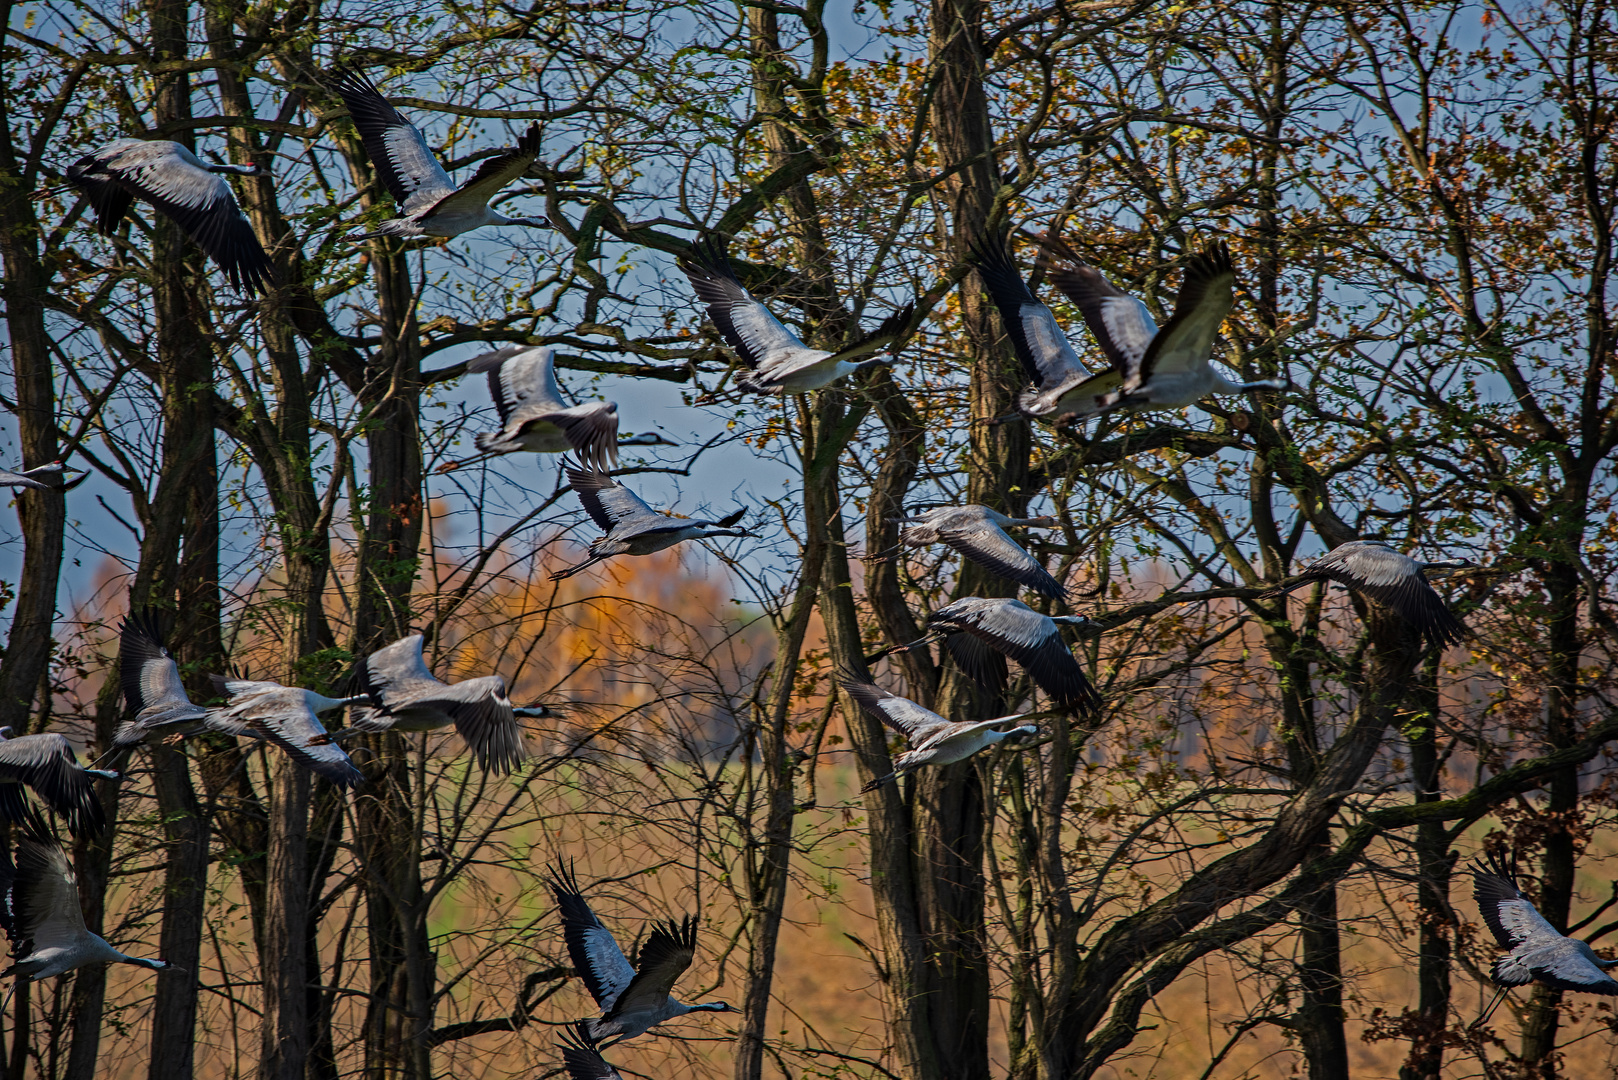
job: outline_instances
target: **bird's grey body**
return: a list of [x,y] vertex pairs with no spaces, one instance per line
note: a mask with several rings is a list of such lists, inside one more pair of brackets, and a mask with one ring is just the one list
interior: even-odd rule
[[1215,370],[1209,362],[1217,331],[1232,307],[1234,275],[1227,246],[1221,240],[1190,260],[1172,317],[1160,330],[1144,304],[1115,287],[1094,268],[1079,262],[1052,271],[1050,278],[1078,308],[1112,367],[1096,374],[1082,364],[1049,309],[1033,296],[1002,244],[979,244],[974,251],[979,273],[995,303],[1033,387],[1020,395],[1017,408],[1026,416],[1062,423],[1111,412],[1182,408],[1211,395],[1287,387],[1282,381],[1234,382]]
[[1503,952],[1491,968],[1491,980],[1501,989],[1473,1026],[1483,1024],[1508,989],[1537,981],[1559,989],[1618,996],[1618,984],[1605,969],[1618,964],[1618,960],[1601,959],[1586,942],[1565,936],[1549,924],[1516,885],[1516,873],[1493,857],[1470,868],[1474,879],[1474,897],[1485,921]]
[[887,727],[906,737],[910,748],[893,759],[894,771],[875,779],[862,788],[862,792],[870,791],[924,766],[950,764],[964,760],[1010,737],[1039,734],[1037,728],[1030,724],[1002,731],[999,726],[1023,718],[1022,713],[976,722],[954,722],[908,699],[888,692],[848,672],[843,672],[838,681],[862,709]]
[[591,542],[588,560],[552,574],[552,580],[568,577],[600,561],[618,555],[646,555],[672,547],[686,540],[717,536],[754,536],[747,530],[732,527],[746,514],[743,509],[716,521],[677,518],[653,510],[626,488],[605,473],[577,468],[569,464],[565,472],[588,514],[607,534]]
[[346,705],[373,702],[366,694],[334,699],[303,688],[285,686],[276,682],[228,679],[214,675],[215,687],[230,698],[225,706],[211,710],[207,726],[226,734],[266,739],[282,747],[296,762],[339,786],[354,786],[364,778],[318,719],[318,713]]
[[1052,517],[1013,518],[985,506],[968,504],[934,508],[916,517],[901,520],[906,527],[899,540],[903,545],[921,548],[941,541],[993,573],[1053,598],[1063,598],[1066,590],[1046,569],[1004,531],[1008,527],[1054,527],[1059,523]]
[[17,487],[48,490],[53,490],[63,488],[65,481],[64,473],[66,468],[64,461],[56,461],[29,469],[24,469],[20,472],[0,469],[0,487]]
[[111,237],[137,197],[177,222],[198,245],[221,266],[235,290],[248,294],[263,292],[275,277],[273,265],[237,204],[227,182],[218,173],[258,174],[255,166],[217,165],[203,162],[183,145],[169,141],[118,139],[83,156],[66,170],[67,183],[84,194],[95,210],[98,231]]
[[1426,577],[1428,569],[1452,570],[1469,568],[1470,564],[1463,562],[1424,562],[1397,551],[1381,540],[1356,540],[1342,543],[1303,569],[1297,578],[1274,590],[1272,594],[1289,592],[1311,582],[1331,580],[1391,608],[1414,625],[1433,643],[1441,647],[1460,643],[1469,631],[1447,608]]
[[16,835],[16,858],[0,860],[0,922],[12,944],[13,963],[0,976],[15,975],[19,981],[45,979],[91,964],[126,963],[158,970],[167,966],[164,961],[130,957],[85,928],[75,876],[70,859],[41,817],[36,812],[28,814]]
[[582,1034],[592,1045],[607,1039],[617,1042],[638,1036],[665,1021],[696,1011],[735,1011],[722,1001],[686,1006],[669,996],[675,982],[693,962],[695,945],[695,917],[689,915],[680,923],[656,924],[639,951],[639,970],[631,965],[604,924],[589,908],[571,872],[559,865],[552,869],[550,884],[562,917],[565,943],[577,972],[603,1013],[601,1017],[582,1021]]
[[538,123],[532,124],[516,147],[485,161],[471,179],[457,188],[419,131],[383,98],[373,83],[361,71],[340,69],[331,75],[330,87],[342,97],[377,174],[403,211],[402,216],[382,222],[375,231],[347,237],[353,243],[378,237],[452,237],[484,226],[499,225],[550,228],[546,218],[508,217],[488,205],[505,187],[523,176],[540,153],[542,138]]
[[490,389],[501,423],[500,431],[476,434],[475,443],[482,456],[508,454],[517,452],[554,453],[577,452],[585,468],[603,471],[617,467],[618,408],[615,402],[599,401],[573,406],[566,405],[555,374],[554,349],[544,346],[513,346],[482,355],[468,362],[467,374],[487,373]]
[[120,628],[119,672],[121,685],[131,716],[120,725],[112,740],[115,750],[147,741],[196,734],[206,729],[211,710],[190,701],[181,681],[177,665],[164,644],[154,616],[148,610],[131,611]]
[[483,768],[508,774],[527,756],[518,716],[548,716],[543,707],[518,709],[511,703],[504,678],[498,675],[483,676],[447,684],[433,676],[423,660],[424,635],[412,634],[368,655],[357,668],[357,682],[368,696],[381,703],[382,709],[358,709],[345,733],[390,730],[413,732],[437,730],[453,724]]
[[590,1042],[588,1021],[578,1021],[562,1032],[559,1038],[564,1062],[571,1080],[622,1080],[621,1074],[605,1060]]
[[859,360],[891,344],[903,330],[914,309],[910,304],[883,321],[876,330],[843,349],[836,352],[810,348],[741,285],[719,238],[711,237],[688,248],[677,260],[721,335],[751,369],[736,380],[742,390],[764,394],[803,393],[821,389],[871,363],[890,362],[893,357]]
[[11,738],[8,729],[0,729],[0,820],[19,821],[30,811],[21,788],[28,787],[56,813],[64,817],[74,835],[93,835],[103,830],[106,822],[104,809],[94,787],[95,778],[118,779],[118,772],[82,768],[70,742],[60,733],[48,732]]
[[1003,693],[1007,683],[1005,656],[1017,661],[1028,673],[1034,682],[1063,708],[1099,709],[1102,699],[1062,639],[1059,624],[1082,625],[1089,620],[1075,616],[1045,616],[1014,599],[973,597],[958,600],[930,614],[926,624],[929,630],[944,635],[947,648],[964,673],[988,689]]

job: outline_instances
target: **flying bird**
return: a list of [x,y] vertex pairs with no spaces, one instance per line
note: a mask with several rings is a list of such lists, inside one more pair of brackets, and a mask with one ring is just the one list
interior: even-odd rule
[[1096,269],[1078,261],[1050,272],[1051,281],[1077,306],[1112,367],[1094,374],[1079,359],[1048,308],[1035,298],[1011,260],[1003,243],[978,243],[972,252],[981,278],[998,309],[1018,357],[1034,386],[1020,394],[1017,408],[1026,416],[1064,423],[1117,410],[1134,411],[1181,408],[1211,395],[1262,389],[1285,389],[1288,384],[1277,380],[1235,383],[1214,370],[1209,363],[1216,334],[1233,303],[1234,274],[1227,245],[1221,240],[1191,258],[1173,313],[1163,328],[1158,327],[1144,304],[1113,286]]
[[96,213],[97,230],[111,237],[137,197],[175,221],[223,270],[235,290],[246,295],[263,293],[276,276],[271,262],[221,174],[259,175],[257,165],[206,164],[179,142],[119,138],[80,158],[66,169],[67,185],[85,195]]
[[[40,980],[91,964],[124,963],[159,970],[170,966],[162,960],[129,957],[85,927],[73,866],[52,831],[36,811],[29,811],[16,834],[16,856],[0,858],[0,923],[12,945],[12,963],[0,976],[15,976],[18,982]],[[0,1010],[8,1003],[14,982]]]
[[1511,988],[1536,981],[1558,989],[1618,995],[1618,983],[1604,970],[1618,964],[1618,960],[1602,960],[1586,942],[1568,937],[1554,929],[1517,887],[1515,867],[1508,869],[1495,857],[1473,864],[1474,896],[1483,917],[1501,949],[1506,951],[1492,966],[1491,979],[1499,989],[1472,1027],[1482,1026]]
[[65,735],[51,732],[9,738],[10,727],[0,729],[0,820],[21,821],[31,811],[21,788],[28,787],[56,813],[64,817],[74,835],[93,835],[102,831],[106,824],[104,808],[94,789],[94,778],[118,780],[118,772],[82,767]]
[[745,391],[766,394],[802,393],[820,389],[866,366],[893,361],[893,355],[857,361],[895,342],[914,313],[914,304],[908,304],[883,321],[876,330],[838,352],[810,348],[741,285],[720,238],[711,237],[690,246],[677,260],[721,336],[738,354],[751,371],[739,377],[736,384]]
[[1084,625],[1090,620],[1077,616],[1045,616],[1012,598],[962,598],[932,613],[926,621],[929,637],[884,651],[877,656],[918,647],[941,638],[962,671],[980,685],[1000,694],[1007,686],[1006,656],[1016,661],[1060,707],[1089,711],[1100,709],[1102,699],[1062,639],[1059,624]]
[[736,1010],[721,1001],[688,1006],[672,999],[669,992],[693,961],[695,950],[695,917],[689,915],[680,923],[656,923],[639,951],[638,963],[632,967],[607,928],[591,910],[580,891],[571,871],[559,865],[552,868],[550,884],[561,914],[564,937],[574,967],[603,1013],[601,1017],[581,1021],[581,1034],[592,1046],[608,1038],[614,1043],[633,1038],[666,1021],[696,1011],[727,1012]]
[[617,555],[646,555],[671,547],[685,540],[718,536],[755,536],[751,531],[734,527],[747,512],[744,508],[715,521],[677,518],[651,509],[639,498],[605,473],[577,468],[569,462],[565,473],[588,514],[607,534],[590,542],[590,556],[586,561],[553,573],[550,579],[557,580],[571,576],[596,563]]
[[318,719],[318,713],[350,704],[376,704],[375,700],[364,694],[334,699],[309,690],[268,681],[254,681],[211,676],[217,691],[228,696],[227,705],[211,710],[207,726],[222,733],[264,739],[279,745],[299,764],[341,787],[350,787],[362,782],[363,776]]
[[588,1021],[576,1021],[559,1035],[563,1059],[571,1080],[622,1080],[621,1074],[603,1059],[589,1041]]
[[1013,518],[985,506],[969,504],[932,508],[919,516],[900,520],[906,527],[900,537],[901,545],[918,548],[942,542],[991,572],[1053,598],[1065,598],[1066,590],[1048,571],[1003,531],[1007,527],[1057,527],[1058,521],[1052,517]]
[[119,671],[120,683],[131,716],[120,725],[112,740],[114,750],[136,745],[149,740],[196,734],[207,729],[211,709],[190,702],[181,680],[177,665],[164,644],[155,616],[148,610],[131,611],[120,627]]
[[51,490],[64,488],[64,474],[66,467],[64,461],[56,461],[19,472],[0,469],[0,487],[16,487]]
[[873,780],[861,788],[862,793],[870,791],[924,766],[950,764],[961,761],[1008,738],[1037,735],[1038,727],[1027,725],[1000,731],[999,726],[1022,718],[1028,714],[1022,713],[977,722],[953,722],[908,699],[883,690],[846,669],[839,676],[839,683],[866,713],[908,740],[910,748],[893,759],[894,770]]
[[506,186],[523,177],[540,153],[542,139],[539,124],[532,124],[515,147],[485,161],[469,181],[457,188],[417,129],[381,96],[375,85],[360,71],[340,68],[331,74],[329,86],[342,97],[376,172],[403,211],[402,216],[382,222],[376,230],[346,238],[353,243],[380,237],[453,237],[484,226],[499,225],[550,228],[545,217],[507,217],[488,205]]
[[485,457],[519,452],[556,453],[576,451],[585,467],[605,472],[617,466],[618,414],[615,402],[599,401],[573,406],[566,405],[555,372],[555,350],[546,346],[512,346],[481,355],[468,362],[467,374],[487,373],[490,391],[501,423],[501,430],[474,436],[479,456],[447,464],[438,471],[449,471]]
[[1426,578],[1426,571],[1452,571],[1472,568],[1473,564],[1463,561],[1424,562],[1405,555],[1381,540],[1358,540],[1342,543],[1302,570],[1298,577],[1265,594],[1269,596],[1284,595],[1310,582],[1334,581],[1394,610],[1439,648],[1461,643],[1469,630],[1452,614]]
[[432,675],[423,658],[424,635],[412,634],[368,655],[356,669],[354,687],[382,707],[358,710],[341,737],[353,732],[399,731],[408,732],[437,730],[452,724],[473,752],[481,767],[502,773],[512,772],[527,755],[517,717],[543,717],[551,714],[543,706],[515,707],[509,697],[505,680],[499,675],[486,675],[447,685]]

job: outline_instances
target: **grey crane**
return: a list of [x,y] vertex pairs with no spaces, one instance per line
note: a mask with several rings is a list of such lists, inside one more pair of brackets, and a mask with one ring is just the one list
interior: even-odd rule
[[925,622],[930,636],[877,654],[909,650],[942,638],[950,653],[965,674],[985,688],[1002,693],[1007,685],[1006,657],[1010,657],[1026,670],[1034,682],[1062,707],[1094,712],[1102,705],[1102,699],[1061,638],[1060,624],[1083,625],[1090,621],[1080,616],[1045,616],[1014,599],[969,597],[958,600],[930,614]]
[[49,490],[62,489],[65,485],[64,473],[67,465],[59,460],[19,472],[0,469],[0,487],[16,487]]
[[363,776],[318,719],[318,713],[350,704],[377,704],[366,694],[333,699],[307,689],[287,686],[273,682],[236,679],[216,675],[211,677],[217,690],[228,697],[227,705],[211,710],[208,727],[227,734],[265,739],[278,745],[298,763],[339,786],[350,787],[362,782]]
[[839,683],[865,712],[889,728],[906,737],[911,748],[893,759],[894,770],[867,783],[860,791],[868,792],[924,766],[950,764],[961,761],[1006,739],[1037,735],[1038,728],[1029,724],[1002,731],[999,726],[1020,719],[1028,714],[1022,713],[976,722],[951,721],[906,698],[888,692],[845,669],[839,676]]
[[149,610],[134,610],[120,626],[119,681],[131,716],[120,725],[112,740],[114,751],[150,740],[196,734],[206,729],[212,710],[190,701],[182,683],[176,663],[164,644],[155,616]]
[[51,732],[9,738],[11,728],[0,728],[0,820],[15,821],[23,819],[30,810],[21,788],[28,787],[54,811],[65,818],[74,835],[95,835],[106,826],[105,812],[94,788],[95,778],[118,780],[119,774],[113,771],[81,767],[69,741],[62,734]]
[[722,1001],[687,1006],[669,997],[675,982],[691,964],[695,953],[695,917],[688,914],[681,923],[656,923],[639,951],[638,963],[632,967],[610,932],[588,906],[570,869],[557,864],[551,871],[550,884],[562,918],[564,937],[573,965],[602,1012],[602,1017],[582,1021],[582,1035],[593,1045],[609,1038],[615,1043],[635,1037],[668,1020],[696,1011],[725,1012],[736,1011]]
[[[73,866],[53,832],[36,811],[29,812],[16,835],[15,862],[9,856],[0,861],[0,923],[12,945],[12,963],[0,976],[15,976],[17,982],[41,980],[92,964],[123,963],[158,970],[170,967],[165,961],[128,956],[85,927]],[[14,981],[0,1007],[2,1012],[16,986]]]
[[382,707],[357,710],[347,729],[336,735],[391,730],[409,732],[437,730],[452,724],[472,750],[481,767],[502,773],[512,772],[527,755],[517,717],[534,718],[552,715],[544,706],[516,707],[509,698],[505,681],[500,675],[488,675],[447,684],[434,677],[423,658],[424,636],[414,633],[368,655],[356,669],[354,687]]
[[566,405],[555,372],[555,350],[547,346],[512,346],[481,355],[468,362],[467,374],[487,373],[490,391],[501,423],[500,431],[475,435],[479,456],[445,464],[439,471],[448,471],[490,456],[526,451],[537,453],[577,452],[584,466],[603,471],[617,467],[618,427],[617,404],[605,400],[573,406]]
[[1003,530],[1008,527],[1057,527],[1058,521],[1052,517],[1013,518],[983,505],[934,507],[919,516],[900,520],[906,527],[900,538],[901,545],[919,548],[942,542],[997,575],[1016,582],[1052,598],[1065,598],[1066,590],[1048,571]]
[[1537,981],[1558,989],[1618,995],[1618,982],[1604,970],[1618,964],[1618,960],[1602,960],[1586,942],[1560,934],[1542,916],[1518,888],[1515,864],[1509,869],[1493,856],[1472,865],[1475,899],[1487,925],[1504,953],[1492,966],[1491,979],[1499,989],[1472,1027],[1482,1026],[1511,988]]
[[383,222],[376,230],[347,237],[352,243],[380,237],[453,237],[484,226],[497,225],[550,228],[545,217],[508,217],[488,205],[504,188],[524,175],[540,153],[542,139],[539,124],[532,124],[514,148],[484,161],[472,178],[457,188],[419,131],[382,97],[374,84],[360,71],[340,68],[330,75],[329,86],[342,97],[378,176],[401,207],[403,215]]
[[96,149],[69,166],[65,174],[69,186],[83,193],[96,213],[97,230],[111,237],[137,197],[175,221],[223,269],[233,288],[246,295],[263,292],[276,278],[272,263],[237,204],[227,182],[219,174],[258,175],[257,165],[206,164],[180,143],[121,138]]
[[1437,647],[1459,644],[1469,632],[1451,613],[1425,576],[1428,571],[1446,572],[1474,568],[1472,563],[1461,561],[1425,562],[1399,552],[1381,540],[1358,540],[1342,543],[1303,569],[1297,577],[1265,595],[1284,595],[1310,582],[1334,581],[1390,608],[1412,624]]
[[588,1021],[581,1020],[576,1022],[560,1034],[559,1043],[562,1048],[562,1055],[571,1080],[622,1080],[621,1074],[602,1058],[590,1042],[588,1031]]
[[1112,367],[1097,374],[1082,365],[1049,309],[1034,297],[1015,267],[1003,243],[980,243],[974,247],[974,260],[1033,387],[1020,394],[1018,408],[1024,415],[1064,423],[1117,410],[1134,411],[1181,408],[1211,395],[1288,387],[1283,381],[1234,382],[1214,370],[1209,362],[1217,331],[1232,307],[1234,274],[1227,245],[1221,239],[1190,259],[1172,316],[1160,330],[1144,304],[1113,286],[1094,268],[1080,262],[1051,271],[1050,278],[1078,308]]
[[895,342],[913,315],[914,305],[909,303],[882,322],[875,331],[836,352],[810,348],[742,286],[727,255],[723,241],[711,236],[690,246],[677,261],[722,337],[737,353],[750,370],[738,378],[737,385],[746,391],[764,394],[802,393],[820,389],[866,366],[893,361],[893,355],[855,362]]
[[666,549],[686,540],[719,536],[755,536],[751,531],[734,527],[747,512],[744,508],[715,521],[677,518],[651,509],[640,499],[605,473],[580,469],[568,463],[565,471],[573,488],[588,514],[607,534],[590,542],[590,556],[586,561],[553,573],[550,579],[557,580],[571,576],[596,563],[617,555],[645,555]]

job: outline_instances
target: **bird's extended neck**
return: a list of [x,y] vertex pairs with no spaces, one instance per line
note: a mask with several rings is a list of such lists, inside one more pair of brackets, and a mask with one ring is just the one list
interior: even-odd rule
[[204,166],[211,172],[218,173],[232,173],[240,175],[255,176],[260,175],[260,168],[255,164],[240,165],[234,164],[208,164]]

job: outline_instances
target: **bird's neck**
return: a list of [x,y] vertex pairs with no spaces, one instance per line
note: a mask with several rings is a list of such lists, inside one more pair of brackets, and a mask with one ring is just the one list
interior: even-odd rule
[[159,960],[124,956],[120,962],[143,967],[155,970],[163,970],[168,966],[166,962]]

